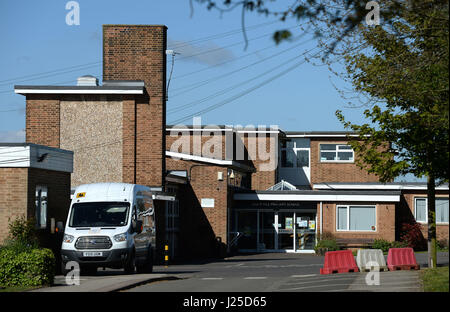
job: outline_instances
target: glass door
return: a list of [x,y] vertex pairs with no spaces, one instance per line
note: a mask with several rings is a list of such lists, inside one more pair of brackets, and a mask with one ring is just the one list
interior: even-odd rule
[[276,249],[285,250],[293,250],[294,246],[293,240],[295,233],[295,226],[294,222],[295,212],[287,212],[279,211],[276,215],[276,219],[275,223],[277,223],[277,244]]
[[257,211],[237,211],[237,231],[243,234],[239,239],[237,243],[238,249],[255,250],[257,249]]
[[259,250],[275,250],[275,237],[276,233],[275,224],[275,211],[259,211],[259,246]]
[[295,214],[296,218],[296,238],[294,242],[295,246],[295,250],[310,250],[314,249],[315,244],[316,224],[316,213],[304,213],[298,212]]

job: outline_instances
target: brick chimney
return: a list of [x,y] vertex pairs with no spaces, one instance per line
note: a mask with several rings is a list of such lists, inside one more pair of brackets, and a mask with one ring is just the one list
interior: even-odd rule
[[103,25],[103,80],[144,80],[147,94],[141,101],[137,101],[135,109],[136,123],[135,157],[136,183],[151,186],[163,186],[165,173],[165,131],[166,125],[165,120],[166,104],[165,100],[166,86],[166,61],[167,27],[163,25]]

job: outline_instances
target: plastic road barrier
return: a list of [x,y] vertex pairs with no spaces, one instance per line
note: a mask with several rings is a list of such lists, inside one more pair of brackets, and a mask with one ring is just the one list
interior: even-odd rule
[[360,271],[388,271],[388,269],[383,253],[382,249],[359,249],[357,255],[356,261],[358,267]]
[[393,271],[398,270],[419,270],[420,267],[416,260],[413,249],[411,248],[390,248],[388,254],[387,263],[389,270]]
[[348,273],[349,272],[357,272],[359,271],[357,266],[353,255],[351,250],[342,250],[340,251],[330,251],[325,253],[324,267],[320,269],[320,274]]

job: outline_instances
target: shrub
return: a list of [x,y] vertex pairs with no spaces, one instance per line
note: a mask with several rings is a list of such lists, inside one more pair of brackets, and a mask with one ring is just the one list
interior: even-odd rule
[[372,246],[373,249],[380,249],[384,252],[387,252],[392,245],[392,243],[386,240],[382,239],[375,239]]
[[427,248],[427,242],[424,237],[422,233],[422,226],[416,222],[411,223],[403,223],[401,227],[400,241],[404,243],[406,247],[410,247],[417,251],[426,250]]
[[397,241],[393,241],[391,244],[391,248],[403,248],[408,247],[408,244],[404,242]]
[[438,241],[437,242],[437,250],[440,251],[448,251],[449,248],[448,239],[443,239]]
[[4,246],[0,247],[0,286],[35,286],[50,285],[53,283],[56,266],[56,261],[53,252],[49,249],[40,249],[37,244],[35,225],[34,220],[28,220],[24,217],[19,217],[9,223],[9,230],[10,234]]
[[55,271],[55,258],[52,251],[49,249],[39,249],[28,247],[28,249],[18,253],[18,249],[10,246],[5,246],[0,251],[0,286],[35,286],[50,285],[53,283]]
[[33,218],[27,219],[23,215],[10,222],[8,226],[10,235],[9,240],[18,241],[25,243],[32,244],[37,244],[36,234],[35,221]]
[[316,254],[321,255],[328,251],[334,251],[339,250],[339,247],[335,239],[321,239],[323,240],[319,240],[317,244],[315,245],[314,249],[316,253]]

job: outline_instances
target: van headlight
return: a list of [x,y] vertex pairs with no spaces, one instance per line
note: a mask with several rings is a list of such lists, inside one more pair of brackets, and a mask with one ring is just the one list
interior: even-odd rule
[[127,240],[127,233],[122,233],[120,234],[114,235],[113,237],[116,242],[122,242]]
[[65,243],[72,243],[74,239],[74,236],[68,234],[64,234],[63,241]]

